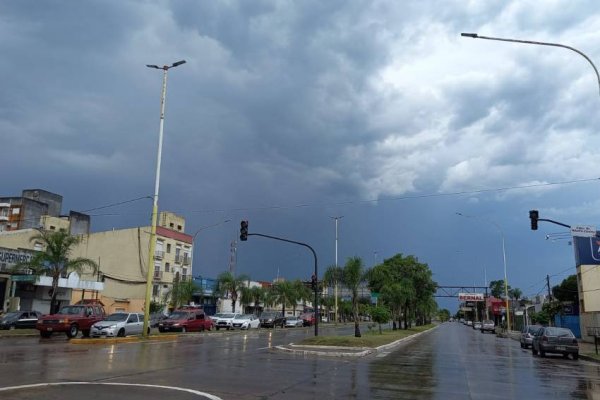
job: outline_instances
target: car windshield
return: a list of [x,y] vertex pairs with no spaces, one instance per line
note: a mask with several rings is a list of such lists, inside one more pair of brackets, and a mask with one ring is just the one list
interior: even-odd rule
[[1,321],[5,322],[9,321],[13,321],[18,319],[21,314],[22,313],[16,312],[10,312],[1,317]]
[[176,311],[172,313],[171,314],[169,317],[171,319],[186,319],[189,317],[189,313],[186,312]]
[[298,320],[298,317],[287,317],[287,321],[293,321]]
[[105,319],[105,321],[123,321],[127,319],[128,315],[129,314],[123,313],[115,313],[113,314],[112,314]]
[[65,306],[67,307],[63,307],[60,311],[59,314],[70,315],[78,315],[82,313],[83,307],[73,306]]
[[569,329],[554,327],[549,327],[545,329],[545,333],[547,336],[568,337],[575,337]]
[[230,313],[224,313],[220,315],[219,314],[219,318],[235,318],[236,316],[236,314]]
[[212,316],[214,318],[221,318],[226,314],[221,313],[217,313]]
[[533,334],[538,331],[541,327],[542,326],[530,326],[528,329],[528,333]]
[[277,316],[277,314],[272,312],[267,312],[263,313],[261,317],[264,318],[273,318]]
[[238,315],[235,319],[244,320],[253,318],[252,317],[252,315]]

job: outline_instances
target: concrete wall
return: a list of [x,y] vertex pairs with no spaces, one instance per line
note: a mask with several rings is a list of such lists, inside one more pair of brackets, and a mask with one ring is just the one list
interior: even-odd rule
[[47,204],[47,214],[53,216],[60,216],[61,212],[63,196],[54,193],[39,189],[27,189],[22,191],[22,197],[28,199]]
[[583,312],[600,312],[600,266],[596,265],[581,265],[578,269],[578,277],[580,293],[580,299],[583,299],[583,303],[584,307]]

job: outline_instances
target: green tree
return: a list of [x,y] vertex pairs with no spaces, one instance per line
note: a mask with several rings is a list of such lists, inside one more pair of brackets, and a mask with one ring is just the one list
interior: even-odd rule
[[520,298],[521,300],[522,294],[522,293],[521,289],[517,288],[511,288],[509,292],[509,297],[517,301],[518,302]]
[[[340,266],[332,265],[325,270],[323,277],[323,286],[334,289],[334,293],[333,302],[334,311],[339,312],[339,310],[335,310],[335,288],[340,284],[342,279],[343,270]],[[327,310],[329,317],[329,306]]]
[[83,236],[73,236],[66,232],[60,231],[49,231],[39,230],[39,233],[30,238],[30,242],[41,242],[43,250],[35,253],[29,262],[16,265],[18,269],[25,267],[31,269],[33,274],[50,276],[52,279],[52,285],[50,291],[50,313],[57,313],[58,304],[56,300],[59,278],[66,277],[69,273],[74,271],[81,276],[88,267],[95,272],[98,268],[97,263],[90,259],[81,257],[71,258],[72,249],[83,241]]
[[271,291],[274,303],[282,305],[282,313],[285,317],[285,312],[286,306],[292,307],[296,301],[297,296],[295,288],[293,283],[288,281],[280,281],[273,284]]
[[254,306],[254,312],[257,316],[258,314],[258,310],[261,303],[265,301],[265,297],[266,293],[264,288],[260,286],[255,286],[250,289],[250,292],[251,296]]
[[292,283],[294,290],[295,296],[295,300],[293,303],[293,310],[295,315],[296,311],[297,303],[300,302],[305,305],[307,301],[310,301],[313,294],[313,292],[306,286],[304,284],[301,280],[296,280]]
[[359,257],[351,257],[346,263],[343,269],[342,280],[343,284],[350,290],[351,296],[353,315],[355,327],[355,337],[361,337],[359,322],[358,291],[360,285],[365,279],[365,273],[362,259]]
[[242,288],[249,279],[246,275],[241,275],[237,277],[230,272],[227,271],[220,274],[217,278],[217,291],[219,295],[225,297],[229,294],[231,296],[232,312],[235,312],[235,305]]
[[252,292],[252,288],[245,286],[243,286],[240,291],[240,297],[239,295],[240,304],[242,308],[242,313],[246,313],[247,308],[249,308],[251,303],[253,302]]
[[197,288],[193,281],[182,281],[176,280],[173,285],[170,295],[170,306],[174,309],[180,308],[183,305],[189,304],[193,297],[193,295],[197,290]]
[[554,286],[552,289],[552,293],[554,297],[558,300],[562,302],[572,302],[578,305],[579,301],[579,297],[577,279],[577,275],[570,275],[562,281],[560,285]]
[[382,328],[381,324],[387,323],[390,319],[390,313],[388,309],[386,307],[382,306],[374,306],[376,307],[372,307],[370,311],[371,317],[374,322],[378,323],[379,329],[379,333],[382,334]]
[[438,318],[441,320],[439,321],[445,322],[449,320],[451,315],[449,310],[447,309],[442,309],[438,311]]
[[[500,298],[505,298],[505,281],[503,280],[494,280],[489,283],[489,287],[491,290],[491,294],[493,297]],[[508,292],[512,288],[508,285]]]

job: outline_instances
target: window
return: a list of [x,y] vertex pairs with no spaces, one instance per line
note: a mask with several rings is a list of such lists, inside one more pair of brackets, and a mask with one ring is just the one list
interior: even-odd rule
[[177,228],[180,232],[182,230],[182,226],[180,225],[178,225]]
[[32,248],[36,251],[41,251],[43,250],[43,246],[42,243],[36,242],[34,244],[34,248]]
[[53,227],[51,224],[50,229],[51,230],[55,230],[56,229],[54,225]]
[[12,214],[14,215],[18,215],[20,212],[20,208],[16,207],[12,209]]
[[174,223],[170,223],[169,226],[172,228],[174,228]]
[[167,262],[165,265],[165,272],[170,272],[170,263]]
[[171,252],[171,244],[167,244],[167,248],[166,252],[169,253]]
[[157,285],[153,285],[153,296],[158,296],[159,294],[159,286]]

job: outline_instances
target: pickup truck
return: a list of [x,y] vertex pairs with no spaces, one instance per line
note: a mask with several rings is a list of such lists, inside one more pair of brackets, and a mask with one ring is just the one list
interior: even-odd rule
[[40,337],[47,338],[56,332],[65,332],[68,338],[76,337],[80,330],[85,337],[90,335],[91,326],[95,323],[104,319],[105,315],[104,308],[100,305],[95,304],[89,305],[84,304],[80,305],[71,305],[62,307],[58,313],[41,316],[36,324],[36,328],[40,333]]

